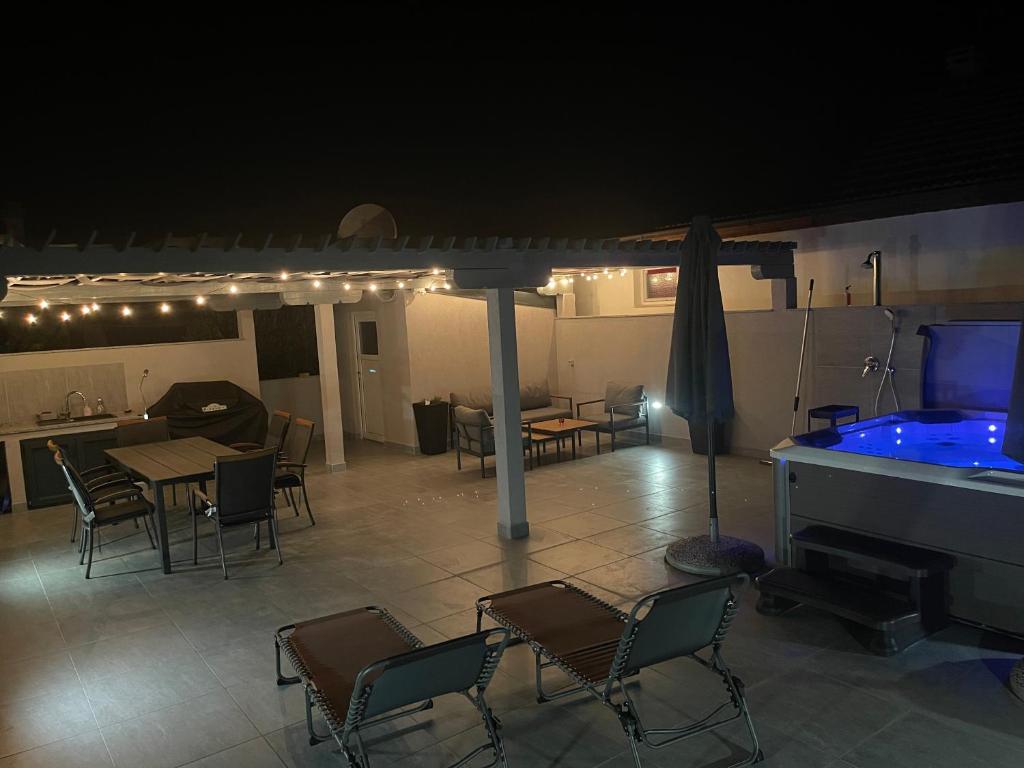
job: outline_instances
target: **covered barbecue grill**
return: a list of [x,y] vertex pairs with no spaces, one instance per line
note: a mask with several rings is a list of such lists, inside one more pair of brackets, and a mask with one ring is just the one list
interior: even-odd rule
[[259,399],[230,381],[178,382],[171,386],[165,395],[147,409],[149,417],[166,416],[168,420],[170,436],[174,438],[201,436],[226,445],[243,442],[262,443],[266,434],[268,423],[267,409]]

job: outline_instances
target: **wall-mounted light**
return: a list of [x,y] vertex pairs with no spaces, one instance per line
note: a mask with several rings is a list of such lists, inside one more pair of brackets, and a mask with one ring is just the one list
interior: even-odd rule
[[651,405],[654,410],[659,410],[663,407],[663,403],[662,402],[658,400],[653,400],[655,401],[652,401]]

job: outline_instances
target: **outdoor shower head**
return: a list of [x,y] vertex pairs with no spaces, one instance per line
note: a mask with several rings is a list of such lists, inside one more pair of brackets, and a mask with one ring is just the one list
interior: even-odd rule
[[869,253],[864,261],[861,265],[862,268],[872,270],[872,302],[874,306],[881,306],[882,302],[881,297],[881,250],[876,250]]
[[886,318],[890,321],[892,329],[894,333],[898,330],[898,317],[894,310],[888,307],[884,309],[884,314]]
[[861,267],[865,269],[870,269],[874,268],[876,259],[878,259],[881,255],[881,250],[875,250],[868,254],[864,262],[862,262]]

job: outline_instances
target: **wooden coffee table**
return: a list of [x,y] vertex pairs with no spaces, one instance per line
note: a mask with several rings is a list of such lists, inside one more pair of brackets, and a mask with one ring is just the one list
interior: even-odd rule
[[564,438],[568,437],[572,446],[572,458],[576,459],[576,435],[583,430],[589,430],[596,427],[596,422],[567,418],[563,420],[556,419],[545,421],[535,422],[530,425],[533,432],[549,436],[555,439],[557,460],[561,461],[561,445]]

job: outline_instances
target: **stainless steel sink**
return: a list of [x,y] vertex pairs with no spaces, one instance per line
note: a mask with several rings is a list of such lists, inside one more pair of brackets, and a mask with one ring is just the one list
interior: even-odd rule
[[100,414],[84,415],[72,417],[65,417],[61,416],[45,418],[38,416],[36,418],[37,425],[44,426],[61,425],[93,421],[101,419],[109,419],[111,414]]

